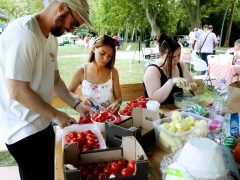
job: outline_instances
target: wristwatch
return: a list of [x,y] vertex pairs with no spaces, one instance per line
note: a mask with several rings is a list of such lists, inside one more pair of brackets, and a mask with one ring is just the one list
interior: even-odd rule
[[71,107],[72,108],[76,110],[76,108],[81,102],[81,100],[80,99],[76,99],[72,102]]

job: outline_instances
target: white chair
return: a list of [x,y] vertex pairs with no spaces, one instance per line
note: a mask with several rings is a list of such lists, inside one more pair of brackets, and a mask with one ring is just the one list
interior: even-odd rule
[[208,55],[207,57],[209,65],[210,64],[215,63],[215,64],[219,64],[219,56],[217,55]]
[[232,65],[233,57],[233,55],[229,55],[221,54],[219,56],[219,64],[226,65]]
[[204,60],[197,58],[192,58],[192,61],[190,62],[193,66],[193,69],[198,72],[205,71],[207,72],[203,75],[194,75],[193,78],[196,79],[201,79],[206,82],[210,82],[211,86],[212,84],[211,80],[212,82],[212,80],[216,80],[216,77],[212,76],[209,75],[207,64]]
[[125,51],[128,52],[130,51],[132,45],[128,45]]

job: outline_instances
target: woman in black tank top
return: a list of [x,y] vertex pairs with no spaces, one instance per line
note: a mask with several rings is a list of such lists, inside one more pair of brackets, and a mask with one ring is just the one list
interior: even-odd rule
[[180,63],[181,47],[177,41],[169,37],[162,33],[159,40],[159,45],[160,59],[155,61],[154,63],[148,66],[144,73],[143,82],[145,90],[145,97],[149,97],[151,99],[159,101],[162,104],[174,104],[173,94],[177,92],[183,92],[182,89],[177,87],[176,84],[186,85],[190,83],[191,86],[196,86],[196,84],[194,83],[190,73],[184,63]]

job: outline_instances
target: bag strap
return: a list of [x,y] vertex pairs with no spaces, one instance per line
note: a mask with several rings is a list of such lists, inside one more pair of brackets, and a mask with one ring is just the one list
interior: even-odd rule
[[199,53],[201,53],[201,50],[207,38],[210,33],[211,32],[209,32],[206,37],[204,41],[199,50]]

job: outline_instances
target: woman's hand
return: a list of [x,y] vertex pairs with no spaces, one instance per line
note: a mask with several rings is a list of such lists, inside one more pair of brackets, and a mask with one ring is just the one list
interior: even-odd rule
[[184,87],[189,85],[189,83],[187,79],[180,77],[174,77],[173,79],[172,77],[173,83],[173,85],[175,85],[179,87]]
[[120,108],[120,103],[119,105],[118,101],[114,101],[108,108],[109,109],[111,109],[113,113],[118,112]]
[[94,113],[92,109],[91,108],[91,107],[85,105],[84,102],[82,102],[76,107],[76,111],[78,111],[81,115],[83,118],[84,120],[86,117],[86,116],[88,113],[93,114]]
[[91,97],[83,96],[80,98],[85,106],[92,107],[92,98]]
[[194,82],[190,83],[190,85],[191,89],[195,89],[197,86],[196,82]]

